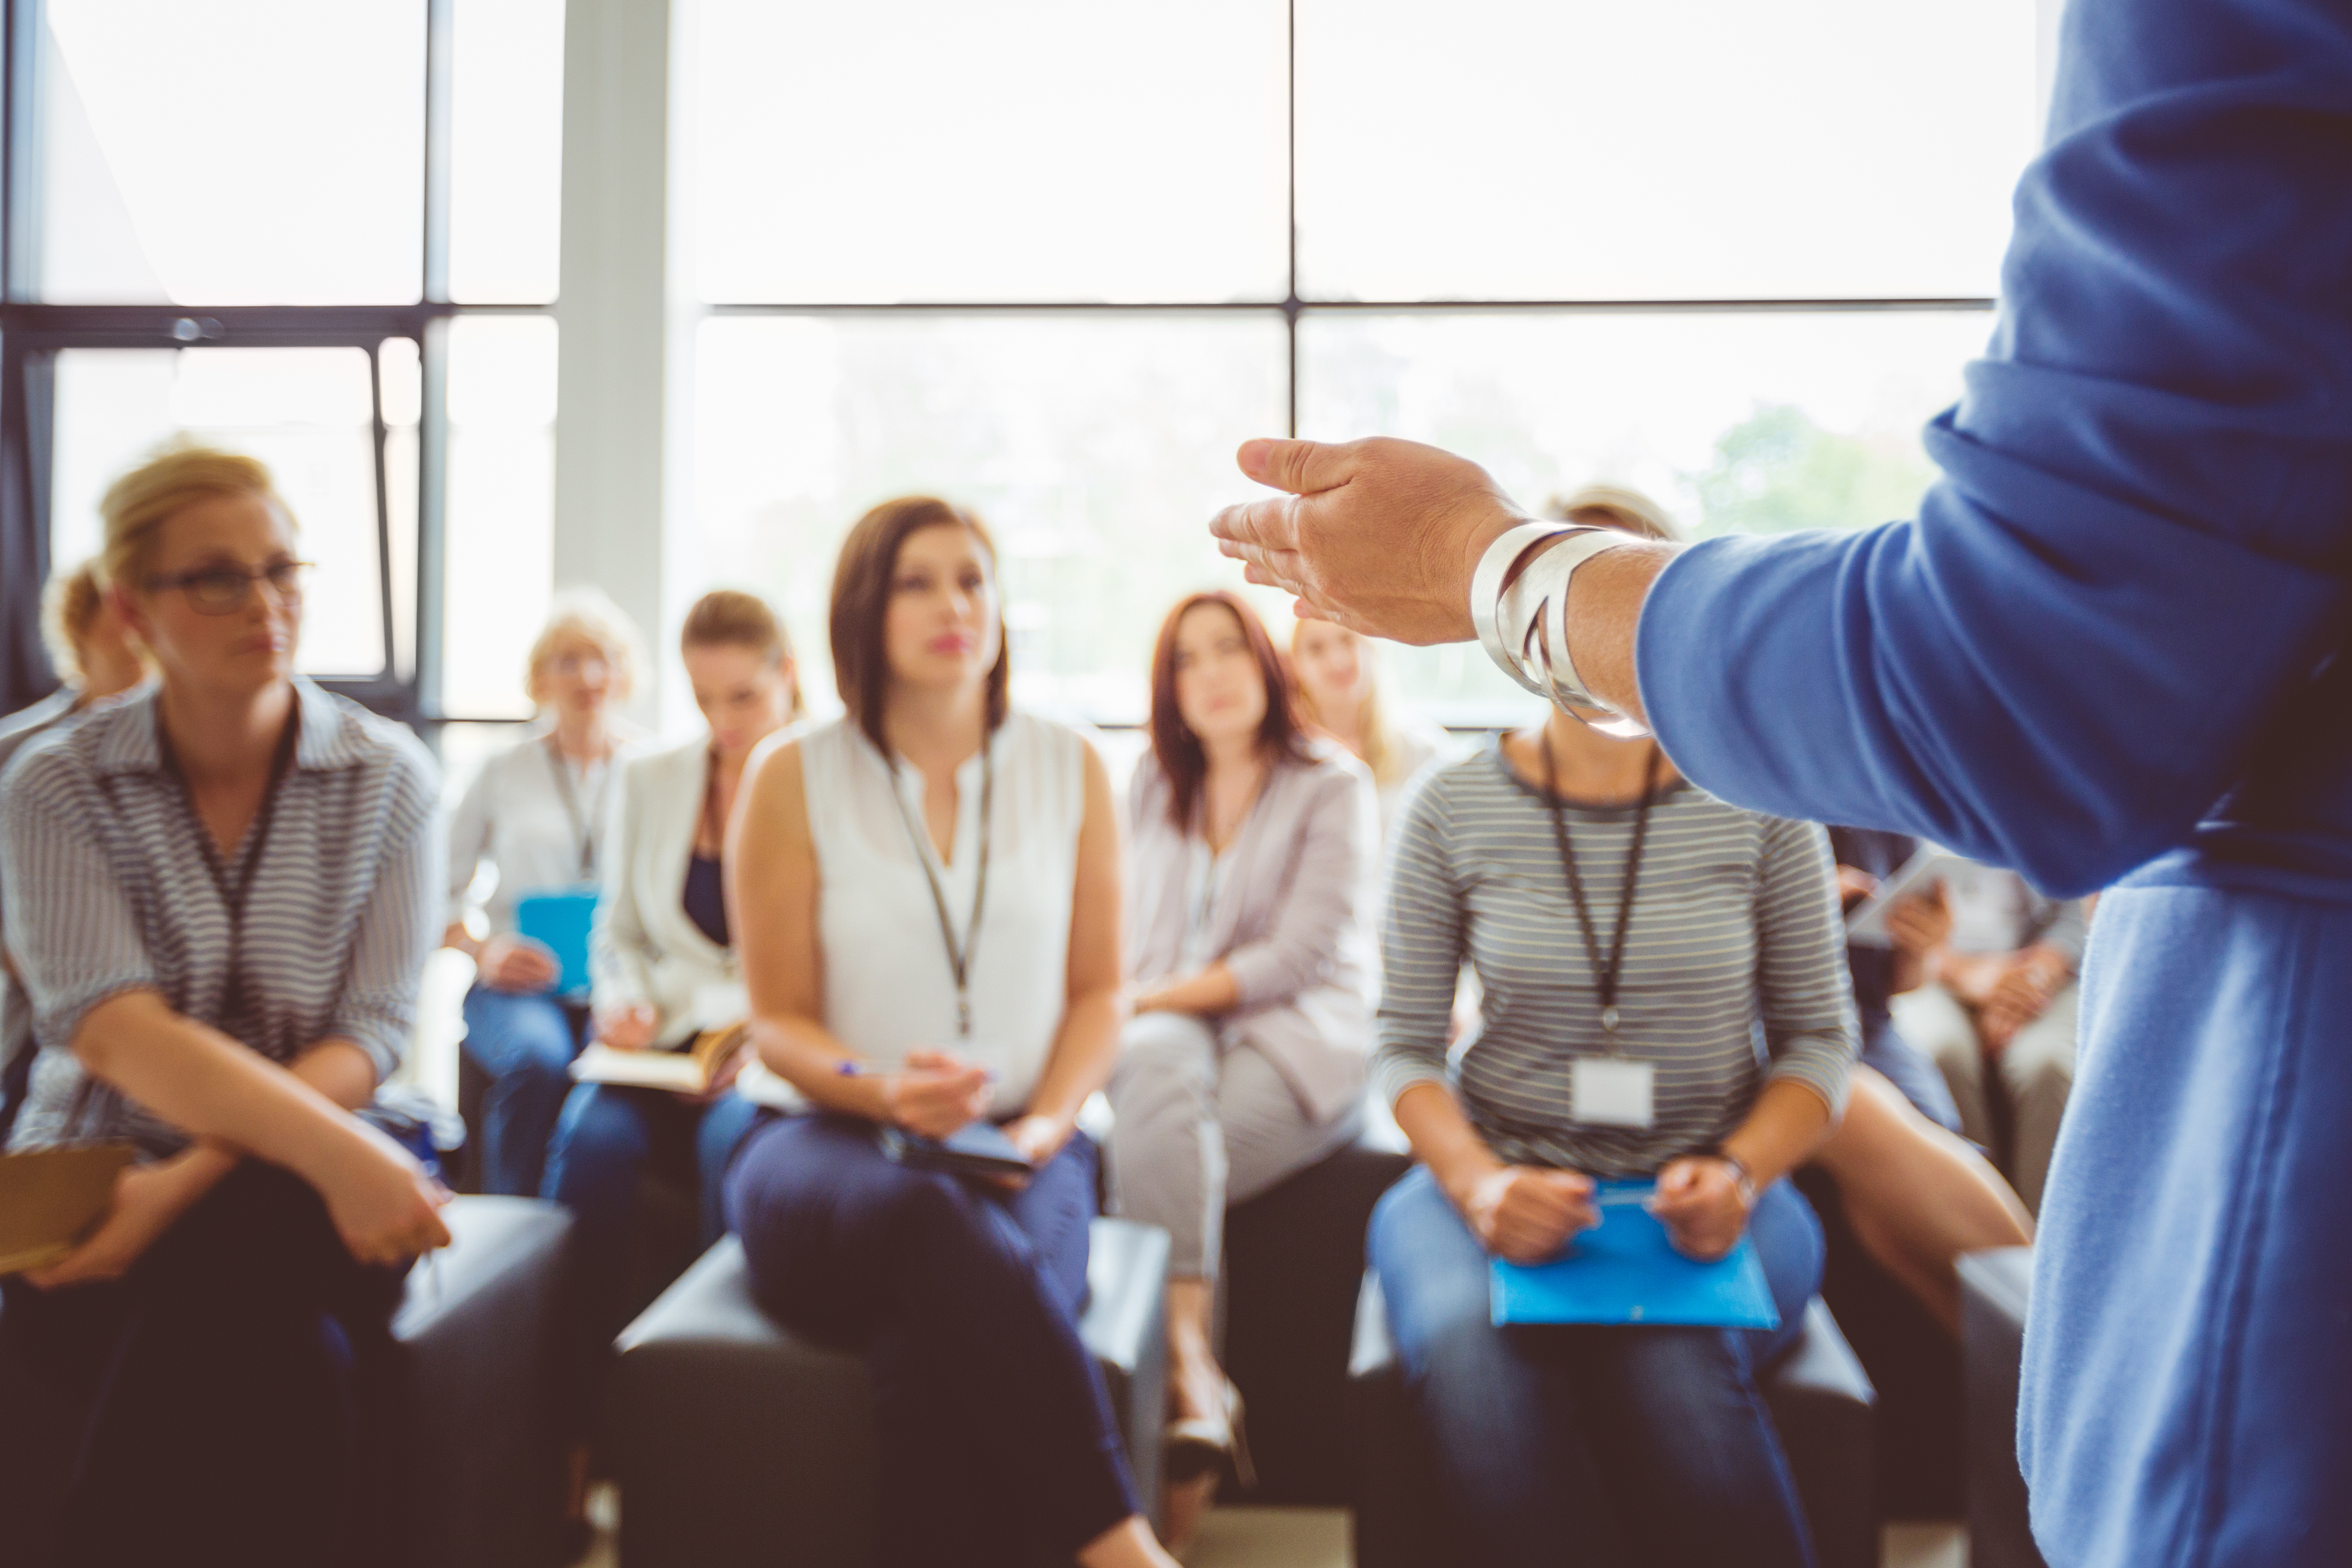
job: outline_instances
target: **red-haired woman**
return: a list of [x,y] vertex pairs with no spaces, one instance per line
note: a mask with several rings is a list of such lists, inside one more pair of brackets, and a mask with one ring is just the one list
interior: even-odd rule
[[1374,792],[1365,769],[1335,743],[1307,742],[1287,668],[1255,614],[1232,593],[1193,594],[1168,615],[1153,659],[1152,752],[1138,765],[1129,805],[1134,1008],[1110,1091],[1118,1117],[1111,1163],[1123,1212],[1171,1232],[1168,1533],[1182,1541],[1233,1449],[1238,1399],[1213,1357],[1210,1321],[1223,1207],[1263,1192],[1353,1137],[1364,1089],[1371,1025],[1371,950],[1366,917],[1376,837]]

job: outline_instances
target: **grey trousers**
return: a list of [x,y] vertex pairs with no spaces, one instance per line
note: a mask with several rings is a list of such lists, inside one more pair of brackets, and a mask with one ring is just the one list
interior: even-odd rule
[[1355,1108],[1328,1122],[1313,1122],[1271,1062],[1244,1041],[1224,1041],[1206,1022],[1186,1015],[1147,1012],[1129,1023],[1108,1093],[1117,1119],[1108,1146],[1116,1205],[1126,1217],[1168,1229],[1172,1238],[1170,1275],[1173,1279],[1213,1279],[1221,1254],[1223,1215],[1226,1205],[1255,1196],[1355,1139],[1361,1115]]
[[2001,1095],[2009,1110],[2011,1137],[2004,1171],[2030,1211],[2037,1215],[2063,1110],[2071,1091],[2075,1058],[2078,989],[2073,983],[2064,987],[2038,1018],[2020,1031],[2000,1056],[1988,1058],[1970,1012],[1945,988],[1932,983],[1891,999],[1898,1032],[1937,1063],[1953,1095],[1967,1138],[1994,1149],[1992,1095]]

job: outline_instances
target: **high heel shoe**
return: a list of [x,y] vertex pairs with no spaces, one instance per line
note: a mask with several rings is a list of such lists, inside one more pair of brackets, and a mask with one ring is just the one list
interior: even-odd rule
[[1229,1378],[1223,1384],[1222,1409],[1213,1415],[1183,1417],[1168,1424],[1163,1436],[1163,1470],[1171,1483],[1187,1483],[1231,1464],[1237,1483],[1245,1490],[1255,1488],[1256,1479],[1245,1440],[1243,1397]]

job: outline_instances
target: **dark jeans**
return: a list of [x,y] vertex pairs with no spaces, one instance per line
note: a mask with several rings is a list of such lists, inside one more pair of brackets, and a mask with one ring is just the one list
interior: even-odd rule
[[513,994],[477,984],[470,988],[461,1006],[466,1033],[461,1048],[493,1079],[484,1098],[480,1172],[485,1194],[530,1197],[540,1195],[548,1148],[572,1083],[568,1068],[584,1045],[589,1017],[586,1007],[563,1003],[550,994]]
[[1381,1200],[1370,1226],[1370,1253],[1385,1297],[1392,1337],[1472,1561],[1497,1563],[1573,1562],[1585,1568],[1636,1563],[1795,1565],[1812,1562],[1808,1534],[1784,1456],[1754,1379],[1754,1369],[1793,1341],[1822,1276],[1822,1236],[1810,1207],[1785,1182],[1761,1195],[1750,1228],[1784,1325],[1777,1331],[1621,1326],[1492,1325],[1486,1255],[1424,1167],[1417,1167]]
[[343,1248],[315,1192],[283,1170],[250,1163],[237,1168],[160,1238],[123,1280],[37,1290],[17,1277],[5,1280],[0,1346],[0,1553],[13,1566],[234,1562],[244,1566],[389,1563],[414,1560],[404,1512],[408,1500],[397,1356],[388,1331],[405,1270],[362,1268]]
[[878,1558],[884,1564],[1012,1564],[1069,1556],[1139,1509],[1099,1373],[1078,1335],[1098,1160],[1095,1145],[1080,1133],[1017,1194],[895,1164],[877,1150],[870,1125],[840,1117],[767,1117],[746,1143],[727,1182],[729,1215],[744,1246],[760,1305],[797,1334],[865,1354],[872,1370],[882,1456]]
[[758,1108],[732,1092],[706,1106],[658,1090],[581,1083],[568,1096],[549,1152],[541,1195],[571,1209],[574,1219],[569,1256],[575,1297],[572,1317],[575,1331],[572,1369],[565,1383],[579,1403],[582,1426],[593,1409],[613,1342],[625,1324],[630,1307],[635,1201],[647,1166],[695,1178],[700,1196],[701,1245],[706,1247],[725,1232],[722,1184],[730,1160],[755,1119]]

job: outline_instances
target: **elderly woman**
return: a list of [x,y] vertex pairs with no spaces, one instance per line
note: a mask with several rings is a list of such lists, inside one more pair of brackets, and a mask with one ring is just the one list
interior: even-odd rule
[[[593,896],[618,757],[631,738],[610,711],[632,691],[640,664],[638,635],[623,612],[601,593],[574,589],[563,594],[529,655],[527,693],[545,716],[518,743],[488,759],[458,804],[450,832],[446,944],[476,959],[478,978],[463,1002],[465,1055],[491,1079],[483,1102],[481,1169],[484,1192],[532,1197],[540,1193],[547,1151],[572,1083],[568,1068],[587,1037],[590,1010],[584,974],[575,994],[560,993],[560,958],[547,945],[518,931],[518,904],[528,895],[555,893]],[[488,933],[474,933],[470,889],[485,860],[496,869],[496,886],[480,910]]]
[[252,458],[189,447],[126,475],[104,497],[104,571],[114,604],[159,667],[160,685],[40,740],[18,757],[0,795],[0,845],[11,935],[40,1051],[13,1151],[97,1139],[127,1141],[138,1163],[118,1180],[111,1214],[77,1252],[47,1270],[0,1282],[0,1508],[13,1560],[296,1564],[405,1560],[389,1322],[407,1260],[446,1241],[435,1185],[413,1159],[355,1116],[400,1061],[415,1029],[419,973],[439,916],[436,775],[414,738],[292,675],[305,578],[292,518]]
[[1167,1310],[1171,1371],[1165,1518],[1171,1541],[1183,1542],[1238,1445],[1239,1398],[1214,1360],[1211,1321],[1224,1207],[1260,1194],[1350,1140],[1358,1129],[1370,1036],[1370,873],[1376,855],[1373,798],[1366,771],[1335,743],[1307,739],[1287,671],[1256,614],[1232,593],[1201,593],[1181,601],[1163,622],[1152,662],[1151,750],[1133,776],[1128,816],[1134,1013],[1109,1090],[1118,1129],[1109,1145],[1116,1188],[1126,1215],[1169,1229],[1172,1241]]

